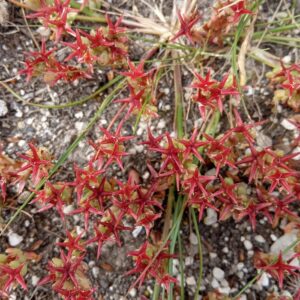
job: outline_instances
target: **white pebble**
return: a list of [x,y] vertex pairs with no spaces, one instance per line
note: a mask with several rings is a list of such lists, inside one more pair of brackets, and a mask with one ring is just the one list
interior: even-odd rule
[[222,250],[223,253],[229,253],[228,247],[224,247]]
[[225,272],[221,269],[217,267],[216,266],[213,270],[213,274],[214,278],[215,278],[219,281],[223,280],[225,275]]
[[194,258],[189,256],[185,258],[185,266],[191,266],[193,264],[194,260]]
[[18,233],[10,232],[8,237],[10,246],[14,247],[18,245],[23,241],[23,237],[17,234]]
[[225,279],[224,279],[220,282],[222,287],[229,287],[229,284],[227,280]]
[[219,288],[219,283],[214,277],[211,282],[211,286],[215,289]]
[[284,56],[282,59],[282,62],[285,64],[290,64],[290,63],[292,59],[290,55],[286,55],[288,56]]
[[210,208],[208,208],[207,211],[207,215],[204,219],[204,224],[208,226],[215,224],[218,220],[218,216],[215,210]]
[[256,234],[255,239],[258,243],[265,243],[266,242],[263,236],[259,235],[257,235]]
[[141,136],[143,133],[144,129],[142,128],[138,128],[137,132],[136,132],[138,136]]
[[150,173],[147,171],[143,174],[142,178],[145,180],[146,180],[150,177]]
[[137,145],[137,144],[133,147],[135,147],[135,149],[138,153],[142,153],[144,149],[144,146],[142,145]]
[[195,276],[189,276],[191,277],[187,277],[186,281],[187,285],[192,285],[190,286],[196,285],[196,281],[194,277]]
[[135,298],[137,294],[137,290],[135,288],[131,288],[133,289],[130,289],[129,294],[131,297]]
[[37,285],[40,280],[40,278],[35,275],[33,275],[31,279],[31,282],[33,286],[37,286]]
[[0,117],[4,117],[8,112],[8,109],[5,101],[1,100],[0,101]]
[[[300,153],[300,147],[299,146],[295,148],[293,152],[293,154],[296,153]],[[300,154],[296,155],[298,156],[293,157],[294,160],[300,160]]]
[[135,238],[139,237],[138,236],[141,232],[143,228],[142,226],[137,226],[132,232],[133,237]]
[[277,239],[277,237],[273,234],[271,234],[270,237],[272,241],[276,241]]
[[191,233],[189,238],[192,245],[198,245],[198,242],[197,237],[195,233]]
[[99,276],[100,271],[98,267],[93,267],[92,270],[93,277],[96,278]]
[[219,288],[219,292],[226,295],[230,294],[231,290],[231,288],[229,287],[222,287],[224,288]]
[[281,124],[285,129],[290,130],[295,130],[296,128],[296,126],[290,122],[289,121],[288,119],[283,119],[281,123]]
[[75,118],[79,119],[83,117],[83,112],[81,111],[76,113],[75,114]]
[[244,246],[248,251],[252,249],[253,247],[252,243],[248,240],[245,240],[244,242]]
[[165,121],[162,119],[158,122],[157,127],[159,129],[164,129],[166,125]]
[[74,209],[73,205],[66,205],[68,206],[64,206],[63,209],[63,213],[67,215],[67,214],[71,213]]
[[[280,237],[271,245],[270,252],[277,255],[281,252],[282,252],[291,244],[297,240],[297,236],[298,232],[297,230],[293,230],[292,232],[286,233]],[[285,259],[288,259],[292,257],[294,253],[294,252],[292,249],[283,255],[284,260]],[[297,261],[299,260],[294,260]]]
[[258,280],[257,283],[258,286],[262,288],[263,287],[268,287],[269,285],[269,278],[267,274],[266,273],[262,273],[262,274]]
[[84,129],[85,125],[85,123],[83,122],[75,122],[75,127],[78,131],[82,131]]

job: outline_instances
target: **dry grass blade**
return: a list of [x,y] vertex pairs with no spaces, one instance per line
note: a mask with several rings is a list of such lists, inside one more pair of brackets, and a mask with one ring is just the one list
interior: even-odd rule
[[242,87],[246,85],[247,81],[246,66],[245,68],[246,57],[251,41],[254,31],[254,26],[257,19],[257,14],[256,14],[251,23],[251,24],[247,30],[245,37],[240,49],[238,56],[237,62],[240,74],[240,86]]

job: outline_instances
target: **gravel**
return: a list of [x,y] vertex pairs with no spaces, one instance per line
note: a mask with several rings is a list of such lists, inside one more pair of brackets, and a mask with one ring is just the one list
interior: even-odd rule
[[0,101],[0,117],[3,117],[7,115],[8,111],[8,109],[5,101],[1,100]]
[[221,269],[217,267],[216,266],[213,270],[213,274],[214,278],[215,278],[219,281],[223,280],[225,275],[225,272]]
[[8,239],[10,246],[14,247],[19,245],[23,240],[23,237],[17,234],[18,233],[10,232],[8,235]]

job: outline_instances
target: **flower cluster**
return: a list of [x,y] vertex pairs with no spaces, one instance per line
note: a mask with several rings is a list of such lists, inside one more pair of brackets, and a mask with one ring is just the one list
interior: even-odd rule
[[15,286],[20,285],[25,291],[27,288],[24,278],[27,272],[27,266],[29,261],[36,260],[39,258],[35,253],[31,252],[24,252],[19,249],[15,248],[6,248],[6,254],[0,254],[0,296],[4,298],[8,297],[9,291]]
[[[37,12],[27,16],[30,18],[39,18],[45,27],[49,27],[55,32],[55,43],[61,42],[67,49],[70,53],[64,60],[58,59],[57,47],[47,50],[45,40],[42,40],[41,50],[26,53],[27,58],[25,62],[25,68],[19,72],[26,75],[28,81],[33,77],[43,77],[44,81],[52,86],[60,80],[71,82],[81,78],[91,78],[96,66],[119,66],[125,63],[127,55],[127,39],[124,27],[120,27],[122,17],[118,18],[115,23],[106,15],[107,27],[101,27],[96,30],[89,32],[77,29],[74,31],[69,25],[68,15],[73,13],[74,9],[70,8],[70,1],[63,2],[55,0],[52,5],[44,1],[41,2],[41,7],[37,9]],[[63,33],[75,40],[72,42],[65,42],[61,41]]]

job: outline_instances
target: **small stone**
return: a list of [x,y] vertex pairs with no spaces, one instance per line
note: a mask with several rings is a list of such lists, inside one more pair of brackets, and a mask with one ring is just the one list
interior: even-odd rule
[[51,32],[49,28],[42,26],[41,26],[37,29],[37,33],[41,35],[42,38],[47,38],[49,37]]
[[187,285],[193,286],[196,285],[196,281],[194,277],[195,276],[189,276],[191,277],[187,277],[186,281]]
[[96,262],[92,260],[88,262],[88,266],[91,268],[95,266],[96,263],[94,263]]
[[96,267],[96,266],[92,268],[92,273],[94,278],[97,278],[99,275],[100,271],[99,267]]
[[223,288],[219,288],[219,292],[226,295],[230,294],[231,290],[231,288],[229,287],[221,287]]
[[225,279],[224,279],[220,282],[222,287],[229,287],[229,284],[227,280]]
[[228,247],[224,247],[222,250],[223,253],[229,253],[229,251]]
[[[299,146],[297,147],[293,150],[293,154],[300,153],[300,147]],[[298,155],[293,157],[293,160],[300,160],[300,154],[298,154]]]
[[147,170],[142,176],[143,179],[145,180],[149,179],[150,175],[150,174]]
[[211,252],[209,253],[210,259],[215,259],[217,256],[217,254],[213,252]]
[[83,122],[75,122],[75,127],[78,131],[82,131],[84,129],[85,125],[85,123]]
[[24,225],[26,226],[24,227],[29,227],[30,225],[30,221],[29,220],[25,220]]
[[215,278],[219,281],[222,281],[220,280],[224,279],[225,273],[223,270],[217,267],[216,266],[213,270],[213,274],[214,278]]
[[207,215],[204,219],[204,224],[208,226],[215,224],[218,220],[218,216],[215,210],[210,208],[208,208],[207,211]]
[[238,271],[240,272],[237,272],[237,276],[241,279],[245,278],[244,277],[244,273],[242,271]]
[[33,275],[31,279],[31,282],[33,286],[37,286],[37,285],[40,280],[40,278],[35,275]]
[[142,153],[144,149],[144,146],[142,145],[137,145],[137,143],[134,147],[137,152],[138,153]]
[[79,119],[83,117],[83,112],[81,111],[76,113],[75,114],[75,118]]
[[1,100],[0,101],[0,117],[3,117],[7,115],[8,111],[8,109],[5,101]]
[[18,117],[19,118],[23,117],[23,113],[19,110],[15,113],[15,117]]
[[259,235],[256,235],[254,239],[255,239],[255,241],[259,242],[257,243],[262,243],[262,244],[266,242],[266,241],[263,236]]
[[192,232],[189,237],[190,241],[192,245],[198,245],[198,242],[196,234]]
[[268,136],[261,133],[263,132],[259,132],[259,134],[258,134],[256,139],[258,146],[259,146],[263,148],[269,147],[272,146],[272,139]]
[[[290,232],[283,235],[279,238],[271,245],[270,252],[277,255],[281,252],[283,251],[290,245],[297,240],[297,230],[294,230]],[[294,253],[294,252],[292,249],[283,255],[284,260],[285,259],[288,259],[292,257]],[[296,261],[298,260],[293,260]]]
[[136,133],[139,137],[140,136],[143,134],[144,130],[144,129],[139,127]]
[[237,264],[237,268],[239,271],[243,269],[244,267],[244,263],[241,262]]
[[137,238],[139,234],[140,234],[143,229],[143,227],[141,226],[137,226],[132,232],[133,237],[136,238]]
[[14,247],[18,245],[23,241],[23,237],[17,234],[18,233],[10,232],[8,236],[8,238],[10,246]]
[[269,278],[267,274],[266,273],[262,273],[262,274],[258,280],[257,283],[258,286],[262,288],[263,287],[268,287],[269,285]]
[[289,55],[286,55],[288,56],[284,56],[282,59],[282,62],[285,64],[290,64],[292,59],[293,58]]
[[159,129],[164,129],[166,125],[165,121],[162,119],[158,122],[157,127]]
[[216,289],[220,287],[218,286],[220,286],[218,281],[214,278],[213,278],[211,282],[211,284],[212,288]]
[[253,247],[252,243],[248,240],[245,240],[244,242],[244,246],[248,251],[252,249]]
[[246,95],[248,96],[252,96],[254,93],[254,89],[250,86],[248,86],[247,89]]
[[290,122],[289,121],[288,119],[283,119],[281,122],[281,126],[282,126],[287,130],[295,130],[296,128],[296,126]]
[[24,122],[28,125],[32,125],[33,121],[34,121],[33,118],[29,118]]
[[137,294],[137,290],[135,288],[131,288],[133,289],[130,289],[129,294],[131,297],[135,298]]
[[189,256],[185,258],[185,266],[189,266],[193,265],[194,259],[194,258]]
[[276,241],[277,239],[277,237],[273,234],[271,234],[270,237],[272,241]]
[[63,209],[63,213],[67,215],[67,214],[71,213],[74,209],[73,205],[66,205],[68,206],[64,206]]

